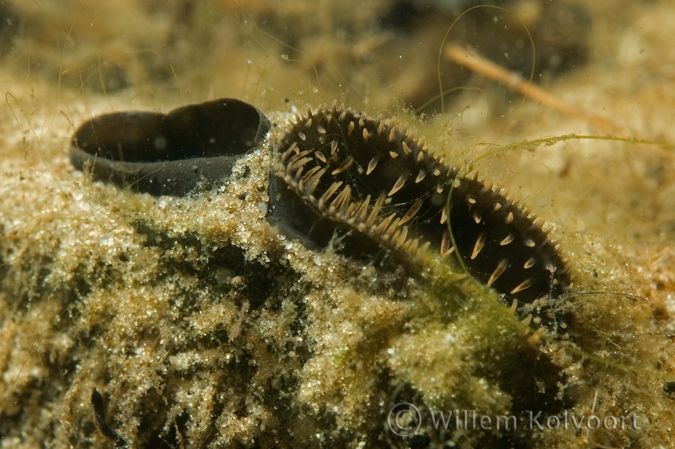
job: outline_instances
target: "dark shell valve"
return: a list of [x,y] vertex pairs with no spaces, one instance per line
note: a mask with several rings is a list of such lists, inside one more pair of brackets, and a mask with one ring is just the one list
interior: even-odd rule
[[236,159],[258,145],[264,138],[271,126],[267,118],[256,108],[242,101],[234,99],[220,99],[199,104],[184,106],[165,114],[150,112],[123,112],[107,114],[95,117],[79,127],[72,138],[70,158],[74,168],[90,170],[94,179],[111,182],[134,191],[149,193],[153,195],[184,195],[193,189],[201,181],[211,182],[228,176]]
[[[279,225],[286,234],[318,248],[325,247],[337,232],[349,254],[353,256],[379,254],[384,249],[397,256],[397,260],[414,265],[419,251],[433,247],[444,257],[456,257],[456,251],[472,276],[509,298],[526,304],[542,298],[557,298],[569,290],[571,283],[568,267],[540,224],[501,191],[478,180],[459,176],[459,169],[447,165],[424,148],[424,139],[415,139],[395,120],[376,119],[333,104],[331,109],[324,106],[297,117],[285,133],[273,143],[276,165],[270,180],[270,222]],[[80,127],[72,139],[71,160],[76,169],[88,166],[95,178],[156,195],[185,195],[201,180],[212,181],[228,176],[236,159],[262,142],[271,124],[259,110],[239,100],[223,99],[177,109],[166,115],[146,112],[115,113],[96,117]],[[556,327],[569,319],[545,307],[535,314]]]
[[[479,280],[508,297],[527,304],[544,297],[558,297],[569,290],[571,283],[568,270],[557,249],[539,223],[500,191],[474,178],[460,177],[458,169],[446,165],[424,148],[424,139],[415,139],[395,120],[375,119],[334,104],[332,108],[322,107],[296,118],[288,131],[275,145],[278,161],[277,175],[271,184],[271,196],[284,206],[281,212],[273,210],[282,224],[288,224],[319,245],[325,245],[335,231],[350,230],[346,240],[350,253],[386,247],[402,259],[426,247],[437,249],[443,257],[457,257],[452,253],[457,252],[470,273]],[[567,317],[541,310],[536,315],[549,324],[567,321]],[[288,208],[295,213],[290,217]]]

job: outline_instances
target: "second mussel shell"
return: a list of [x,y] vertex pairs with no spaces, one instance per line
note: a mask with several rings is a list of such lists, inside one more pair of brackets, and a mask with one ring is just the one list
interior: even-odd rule
[[235,99],[225,98],[178,108],[166,114],[151,112],[121,112],[99,115],[79,126],[72,139],[70,153],[71,162],[75,168],[90,172],[94,179],[113,183],[136,192],[143,192],[158,196],[163,195],[182,196],[193,190],[199,183],[206,186],[230,175],[233,166],[237,159],[258,145],[265,137],[272,125],[262,112],[248,103]]

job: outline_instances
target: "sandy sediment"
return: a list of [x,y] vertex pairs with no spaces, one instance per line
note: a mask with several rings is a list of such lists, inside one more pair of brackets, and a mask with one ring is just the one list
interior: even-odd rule
[[[0,446],[4,448],[71,447],[158,447],[162,441],[168,447],[440,447],[451,440],[459,447],[668,447],[673,416],[673,269],[673,167],[671,147],[600,140],[575,140],[537,148],[522,144],[511,151],[490,153],[497,145],[548,136],[598,133],[584,122],[515,98],[461,96],[446,114],[422,119],[396,105],[391,86],[417,86],[421,76],[402,75],[394,82],[374,76],[390,67],[416,66],[389,58],[389,40],[417,48],[394,30],[378,35],[370,23],[385,7],[379,1],[362,10],[345,36],[296,26],[303,53],[278,49],[260,30],[284,39],[283,22],[310,14],[300,2],[279,13],[262,2],[251,2],[245,11],[210,2],[176,25],[179,1],[161,14],[149,14],[151,2],[125,3],[102,20],[85,2],[39,10],[15,7],[24,27],[13,53],[3,54],[2,76],[12,82],[0,126]],[[410,124],[447,160],[471,166],[544,218],[573,270],[574,290],[566,305],[576,318],[566,335],[548,336],[526,325],[492,292],[430,253],[420,274],[362,259],[342,254],[339,241],[320,251],[309,249],[267,224],[269,174],[273,156],[269,146],[294,111],[337,99],[375,115],[382,112]],[[71,167],[66,154],[74,127],[94,115],[112,110],[168,110],[183,103],[233,95],[258,105],[278,127],[260,148],[239,160],[232,175],[213,189],[178,198],[137,194],[91,179]],[[629,1],[613,18],[624,25],[620,32],[599,19],[614,8],[600,3],[589,10],[596,44],[585,65],[545,85],[550,92],[613,120],[633,135],[665,142],[675,142],[669,119],[675,100],[665,81],[672,73],[664,29],[675,13],[667,4],[634,5]],[[421,413],[420,429],[410,439],[397,436],[415,425],[404,412],[392,423],[391,409],[404,401],[415,405]],[[75,24],[70,35],[60,34],[57,49],[35,28],[59,20]],[[114,15],[140,20],[157,34],[139,43]],[[170,65],[130,54],[142,47],[174,60],[177,77],[151,75]],[[71,78],[95,56],[120,69],[99,72],[110,76]],[[112,37],[99,47],[87,44],[87,32]],[[439,412],[454,413],[446,431],[435,424]],[[495,428],[499,417],[515,416],[515,428]],[[30,79],[20,70],[28,54],[33,65]],[[270,56],[269,48],[301,63]],[[352,83],[341,86],[337,68]],[[346,19],[335,14],[335,30]],[[262,20],[275,16],[267,30]]]

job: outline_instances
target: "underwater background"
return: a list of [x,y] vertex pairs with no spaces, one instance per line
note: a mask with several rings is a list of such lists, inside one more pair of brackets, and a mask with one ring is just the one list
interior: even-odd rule
[[[670,1],[468,1],[244,0],[5,1],[0,3],[0,83],[5,93],[0,129],[0,448],[130,447],[458,447],[465,448],[672,447],[675,309],[675,131],[675,51],[672,47],[675,7]],[[344,250],[339,238],[318,249],[268,224],[269,178],[274,166],[274,145],[295,118],[334,100],[357,111],[405,122],[443,161],[504,190],[504,194],[541,218],[571,269],[572,291],[554,304],[573,316],[569,329],[549,331],[461,269],[429,253],[420,272],[389,261],[386,248],[361,258]],[[220,98],[240,98],[261,110],[275,127],[265,141],[245,156],[217,186],[182,197],[152,196],[93,179],[70,164],[69,151],[75,130],[91,118],[111,112],[162,111]]]

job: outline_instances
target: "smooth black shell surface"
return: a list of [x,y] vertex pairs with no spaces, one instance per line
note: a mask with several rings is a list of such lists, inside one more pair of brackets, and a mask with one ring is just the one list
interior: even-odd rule
[[94,179],[111,182],[134,191],[148,193],[156,196],[165,195],[181,196],[194,189],[200,181],[211,182],[228,176],[237,158],[258,145],[264,138],[271,126],[269,121],[259,110],[245,102],[234,99],[220,99],[178,108],[167,114],[148,112],[119,112],[94,117],[79,127],[72,138],[70,156],[73,166],[81,170],[90,170]]

